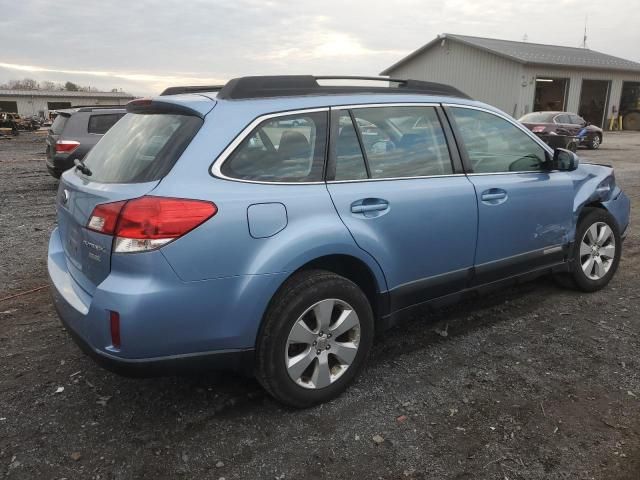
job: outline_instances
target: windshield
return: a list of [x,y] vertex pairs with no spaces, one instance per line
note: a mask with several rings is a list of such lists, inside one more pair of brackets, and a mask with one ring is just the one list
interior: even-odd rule
[[558,112],[533,112],[528,114],[526,114],[518,120],[523,123],[553,123],[553,118]]
[[[187,146],[202,124],[202,120],[194,116],[171,114],[135,114],[129,113],[114,125],[85,157],[84,162],[91,172],[90,180],[105,183],[138,183],[158,180],[167,174]],[[77,175],[85,176],[80,172],[76,170]]]

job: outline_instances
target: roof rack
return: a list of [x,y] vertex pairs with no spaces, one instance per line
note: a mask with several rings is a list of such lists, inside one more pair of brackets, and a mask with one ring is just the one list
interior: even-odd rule
[[[217,91],[217,99],[244,99],[336,94],[368,93],[403,94],[409,93],[459,97],[469,99],[470,97],[456,88],[443,84],[423,81],[382,77],[354,76],[332,76],[286,75],[284,76],[251,76],[232,79],[223,86],[185,86],[169,87],[162,92],[160,96],[180,94]],[[386,83],[386,85],[322,85],[317,82],[326,80],[380,82]]]
[[216,91],[220,91],[225,85],[211,85],[209,86],[183,86],[169,87],[164,90],[160,95],[161,96],[174,95],[188,93],[211,92]]
[[[218,99],[240,99],[335,94],[370,93],[393,93],[404,94],[409,93],[459,97],[469,99],[470,97],[454,87],[438,83],[413,80],[382,77],[352,76],[315,76],[307,75],[293,76],[253,76],[231,79],[217,94]],[[382,86],[372,85],[322,85],[317,82],[326,80],[351,81],[355,80],[371,82],[383,82],[387,84]]]

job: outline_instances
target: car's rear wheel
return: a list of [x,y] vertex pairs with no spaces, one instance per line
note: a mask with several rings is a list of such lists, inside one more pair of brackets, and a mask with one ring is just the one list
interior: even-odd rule
[[594,150],[599,148],[601,144],[601,138],[599,134],[595,134],[590,140],[588,144],[588,148]]
[[621,253],[621,241],[616,220],[605,210],[591,207],[583,216],[577,227],[570,275],[559,278],[561,283],[567,286],[572,285],[583,291],[592,292],[604,288],[609,282],[617,270]]
[[372,345],[374,334],[374,325],[372,309],[367,298],[359,287],[349,280],[333,273],[320,270],[301,271],[287,281],[274,298],[266,314],[263,326],[257,342],[257,355],[256,376],[265,389],[278,400],[293,407],[303,408],[330,400],[343,392],[363,367]]

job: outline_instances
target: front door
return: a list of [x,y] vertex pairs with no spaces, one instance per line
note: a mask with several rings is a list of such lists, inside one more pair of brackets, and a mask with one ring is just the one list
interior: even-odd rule
[[477,223],[477,207],[473,184],[462,174],[454,172],[445,134],[434,106],[377,106],[332,112],[332,152],[327,187],[338,213],[359,246],[375,258],[384,272],[390,292],[391,307],[393,311],[465,288],[473,263]]
[[544,148],[524,129],[507,119],[490,112],[473,108],[451,107],[448,112],[456,127],[456,135],[469,171],[469,178],[474,185],[477,197],[479,215],[478,238],[475,260],[476,282],[480,284],[562,262],[570,239],[573,215],[573,184],[568,172],[549,171]]

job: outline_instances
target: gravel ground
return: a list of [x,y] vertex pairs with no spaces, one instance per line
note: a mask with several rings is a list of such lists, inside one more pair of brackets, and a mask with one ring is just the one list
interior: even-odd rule
[[[633,230],[626,242],[618,273],[607,289],[591,295],[560,289],[546,278],[438,312],[414,314],[377,343],[368,368],[348,392],[331,403],[304,411],[289,410],[272,401],[254,381],[228,375],[210,374],[194,377],[131,380],[103,371],[81,353],[58,322],[47,289],[0,302],[0,475],[8,478],[87,479],[161,478],[254,479],[342,478],[373,479],[599,479],[638,480],[640,476],[640,344],[639,237]],[[45,172],[43,137],[28,133],[11,140],[0,140],[0,298],[46,285],[46,246],[55,219],[53,203],[57,182]],[[618,180],[634,203],[632,224],[640,225],[640,134],[607,134],[601,151],[580,151],[585,159],[615,164]]]

